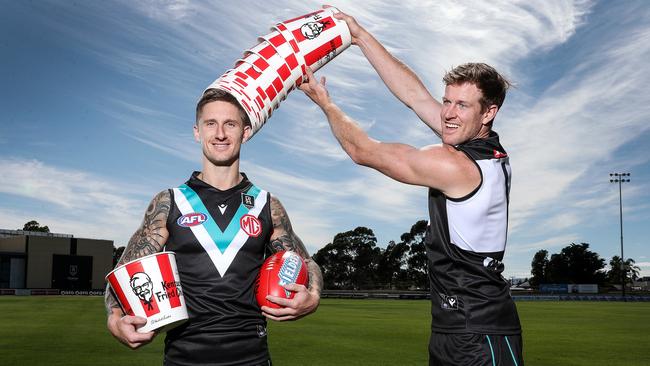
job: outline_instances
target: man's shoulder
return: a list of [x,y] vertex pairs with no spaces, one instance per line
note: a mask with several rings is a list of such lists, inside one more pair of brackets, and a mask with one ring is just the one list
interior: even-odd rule
[[458,145],[455,147],[460,151],[462,151],[474,160],[497,159],[506,158],[508,155],[502,145],[500,144],[498,135],[495,133],[486,138],[482,138],[474,139]]
[[170,200],[171,196],[171,192],[170,194],[171,189],[164,189],[159,192],[153,197],[152,201],[160,202],[161,201]]

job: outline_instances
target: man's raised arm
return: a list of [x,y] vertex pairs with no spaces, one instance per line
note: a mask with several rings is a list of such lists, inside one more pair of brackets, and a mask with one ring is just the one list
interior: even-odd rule
[[394,56],[369,32],[364,28],[350,15],[341,12],[333,14],[335,18],[345,21],[350,29],[353,44],[358,46],[391,92],[401,101],[416,113],[421,120],[426,124],[439,136],[441,135],[441,125],[440,114],[441,104],[433,98],[418,76],[405,64]]

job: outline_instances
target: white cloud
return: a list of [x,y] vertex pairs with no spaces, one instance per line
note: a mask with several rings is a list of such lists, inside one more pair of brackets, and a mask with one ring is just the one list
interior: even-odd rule
[[147,203],[142,188],[128,183],[115,181],[83,171],[52,166],[35,159],[12,159],[0,158],[0,194],[14,196],[36,204],[41,209],[29,212],[16,209],[3,209],[2,214],[5,225],[22,227],[22,224],[35,218],[43,225],[48,225],[52,231],[68,233],[78,236],[113,240],[118,244],[125,244],[131,234],[139,225]]
[[[404,185],[391,180],[378,173],[368,170],[360,170],[359,175],[352,179],[340,180],[335,177],[331,179],[313,179],[283,170],[267,168],[256,164],[249,160],[244,160],[241,169],[247,172],[252,181],[276,195],[286,208],[296,232],[307,243],[312,246],[310,250],[314,251],[330,241],[336,233],[362,225],[361,222],[371,222],[377,225],[399,225],[401,220],[395,220],[396,216],[409,220],[401,229],[400,233],[408,230],[418,217],[422,216],[426,209],[425,201],[426,191],[422,188]],[[398,239],[397,237],[378,237],[380,243]]]
[[649,276],[650,276],[650,262],[636,262],[635,264],[636,266],[640,267],[640,269],[639,273],[640,277]]
[[[506,258],[510,258],[519,254],[516,253],[529,253],[534,254],[533,252],[544,249],[549,251],[549,253],[553,253],[553,248],[564,246],[570,243],[579,241],[579,237],[574,234],[569,234],[565,235],[562,235],[546,238],[544,240],[532,242],[509,242],[507,251]],[[530,259],[532,259],[531,255]]]

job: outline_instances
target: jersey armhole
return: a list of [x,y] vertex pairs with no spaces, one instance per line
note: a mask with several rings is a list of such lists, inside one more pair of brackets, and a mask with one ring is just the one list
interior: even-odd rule
[[172,215],[176,206],[175,201],[174,194],[174,190],[170,188],[168,190],[170,197],[170,206],[166,222],[166,227],[169,233],[171,227],[173,227],[174,222],[172,218]]
[[271,227],[269,231],[265,240],[264,251],[264,259],[274,254],[274,251],[271,245],[271,238],[274,229],[273,224],[273,220],[271,212],[271,193],[267,191],[267,202],[266,207],[262,211],[269,217],[270,221],[270,225]]
[[446,196],[446,197],[449,201],[456,202],[462,202],[467,200],[474,196],[480,189],[482,187],[483,183],[483,173],[481,168],[474,158],[467,152],[462,149],[458,149],[462,152],[463,152],[476,167],[478,169],[480,176],[480,181],[479,183],[471,192],[464,196],[459,198],[454,198]]

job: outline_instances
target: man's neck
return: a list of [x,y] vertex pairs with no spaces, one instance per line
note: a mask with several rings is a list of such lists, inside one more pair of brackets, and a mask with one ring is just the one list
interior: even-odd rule
[[203,164],[203,168],[198,178],[212,186],[221,190],[227,190],[239,184],[243,178],[239,171],[239,165],[235,164],[228,166],[218,166],[211,164]]

